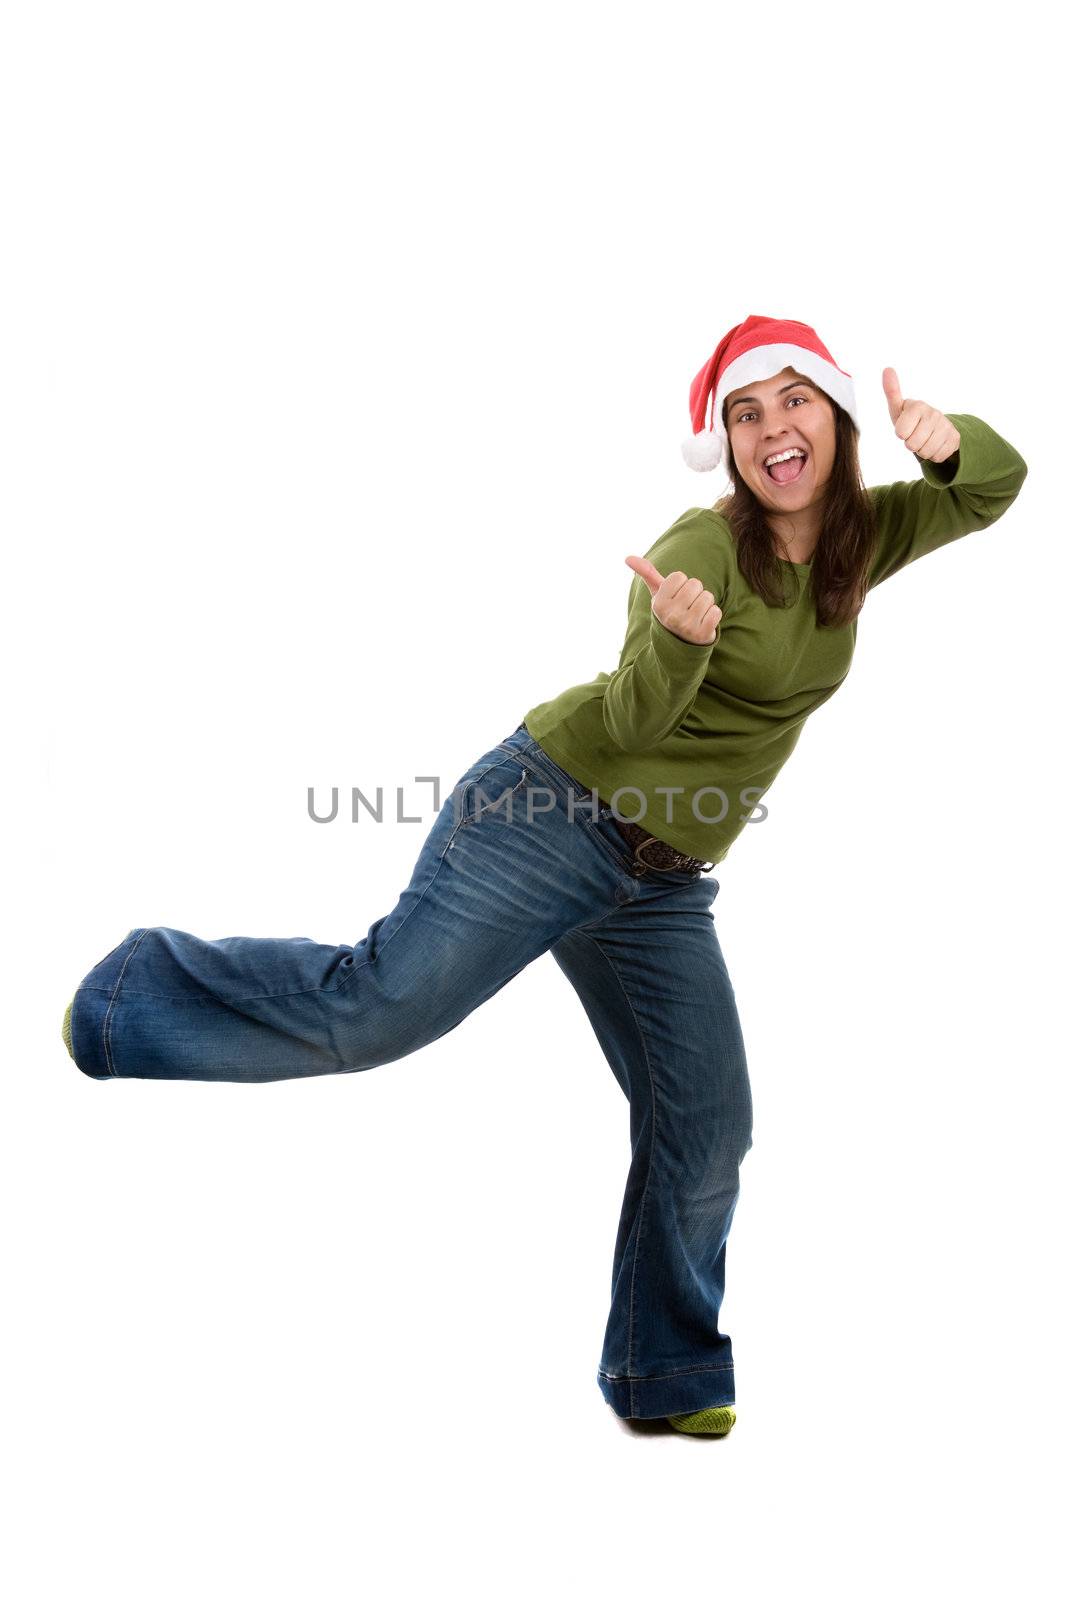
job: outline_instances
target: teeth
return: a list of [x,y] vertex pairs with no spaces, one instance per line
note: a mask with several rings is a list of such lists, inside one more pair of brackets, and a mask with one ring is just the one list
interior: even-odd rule
[[796,447],[792,447],[791,449],[782,453],[768,457],[765,461],[764,466],[769,466],[796,456],[802,456],[803,452]]

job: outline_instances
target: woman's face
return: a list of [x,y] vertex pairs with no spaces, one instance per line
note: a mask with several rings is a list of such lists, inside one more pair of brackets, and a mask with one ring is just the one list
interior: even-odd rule
[[[832,405],[823,391],[789,366],[773,378],[747,384],[727,395],[724,411],[731,452],[740,475],[767,510],[786,514],[802,511],[819,503],[825,494],[835,460],[835,426]],[[785,481],[776,481],[767,468],[767,460],[795,447],[805,454],[798,472],[796,460],[776,469]]]

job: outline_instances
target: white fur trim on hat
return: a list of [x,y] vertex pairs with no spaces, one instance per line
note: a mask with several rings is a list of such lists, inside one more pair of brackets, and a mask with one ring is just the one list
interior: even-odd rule
[[698,434],[688,436],[682,443],[682,454],[687,465],[696,471],[709,471],[715,469],[720,463],[723,453],[723,441],[705,428]]

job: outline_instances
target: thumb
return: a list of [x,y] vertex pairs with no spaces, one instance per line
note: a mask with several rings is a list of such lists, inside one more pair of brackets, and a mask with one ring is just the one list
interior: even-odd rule
[[655,597],[663,581],[662,576],[652,564],[644,557],[631,555],[625,558],[627,565],[640,577],[644,580],[652,596]]
[[891,420],[895,423],[903,406],[903,399],[897,375],[893,368],[888,367],[883,370],[882,377],[883,389],[888,402]]

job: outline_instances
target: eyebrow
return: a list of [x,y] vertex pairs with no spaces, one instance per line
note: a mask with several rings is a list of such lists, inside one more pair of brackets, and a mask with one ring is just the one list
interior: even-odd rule
[[[812,388],[816,387],[810,381],[801,379],[792,381],[777,391],[778,395],[782,395],[792,388],[803,386]],[[758,404],[756,397],[750,396],[746,397],[739,397],[733,400],[727,410],[731,412],[734,406],[742,404]]]

